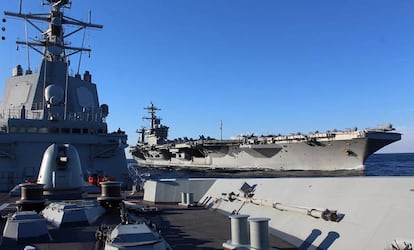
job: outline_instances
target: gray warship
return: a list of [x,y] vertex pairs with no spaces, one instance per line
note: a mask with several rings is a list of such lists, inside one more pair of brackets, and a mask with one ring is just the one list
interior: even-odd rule
[[[29,41],[16,41],[17,45],[26,46],[41,54],[41,64],[37,73],[28,68],[25,72],[20,64],[14,68],[12,76],[6,82],[0,108],[0,191],[8,191],[17,184],[25,180],[35,180],[38,174],[42,156],[47,147],[54,143],[72,144],[78,151],[85,179],[90,175],[104,176],[117,180],[124,181],[128,176],[125,152],[127,137],[123,131],[109,132],[106,121],[109,111],[108,105],[99,103],[96,84],[92,80],[91,72],[87,71],[82,75],[78,73],[72,76],[69,71],[69,57],[75,53],[90,52],[87,48],[70,46],[64,39],[86,28],[102,29],[101,25],[80,21],[64,15],[63,9],[72,6],[70,1],[49,1],[43,1],[43,5],[51,5],[51,13],[41,14],[25,14],[21,12],[21,6],[19,12],[4,12],[5,16],[23,19],[41,33],[37,40]],[[49,24],[47,30],[43,31],[36,25],[40,22],[45,22]],[[64,27],[69,29],[66,35]]]
[[280,171],[287,170],[318,170],[322,171],[343,170],[363,170],[366,159],[375,152],[389,144],[401,139],[401,134],[395,132],[391,124],[376,128],[359,130],[355,128],[342,131],[335,130],[324,132],[316,132],[307,134],[275,135],[257,136],[253,135],[239,136],[229,139],[216,139],[202,136],[198,139],[181,138],[173,140],[168,139],[168,126],[161,124],[161,118],[155,114],[159,109],[151,103],[147,108],[149,116],[143,118],[151,121],[151,125],[148,129],[144,128],[137,131],[140,135],[137,145],[131,147],[130,151],[139,165],[144,166],[178,167],[192,169],[241,170],[250,170],[267,169]]

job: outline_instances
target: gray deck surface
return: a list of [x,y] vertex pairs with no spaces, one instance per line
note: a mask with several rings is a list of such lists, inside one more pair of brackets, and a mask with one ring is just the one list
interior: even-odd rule
[[[208,250],[219,249],[223,249],[222,244],[231,238],[230,225],[230,219],[225,215],[202,208],[195,207],[191,208],[183,208],[178,206],[158,205],[162,210],[161,216],[156,216],[153,220],[161,231],[164,237],[173,249],[181,249],[185,250],[194,249],[204,249]],[[297,249],[289,244],[273,236],[269,236],[270,246],[280,249]]]
[[[187,208],[169,204],[154,205],[160,209],[159,213],[151,215],[141,215],[155,224],[163,236],[173,249],[183,250],[190,249],[204,249],[208,250],[219,249],[223,249],[222,243],[230,239],[230,221],[225,215],[199,207],[193,207]],[[105,214],[93,225],[86,227],[76,227],[61,229],[57,229],[49,228],[51,242],[29,244],[39,249],[52,250],[56,249],[60,250],[67,249],[92,250],[95,249],[95,233],[98,225],[102,224],[111,225],[115,225],[119,223],[119,213]],[[295,249],[295,248],[275,237],[269,236],[270,247],[276,247],[280,249]],[[17,198],[10,199],[7,193],[0,193],[0,207],[4,202],[9,202],[13,203]],[[16,246],[0,246],[0,249],[23,249],[26,244],[20,244]],[[137,196],[129,197],[135,200],[141,198],[140,193]],[[6,220],[2,219],[1,230],[2,232]],[[7,210],[0,211],[3,216]],[[13,204],[10,204],[9,209],[13,209]]]

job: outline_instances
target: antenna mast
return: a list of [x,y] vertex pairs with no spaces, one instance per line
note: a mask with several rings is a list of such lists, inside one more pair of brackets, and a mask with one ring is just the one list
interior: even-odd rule
[[155,127],[155,120],[158,119],[162,119],[156,116],[156,111],[160,110],[162,110],[154,106],[155,105],[151,102],[150,106],[149,106],[144,109],[147,109],[149,114],[150,114],[150,117],[143,117],[143,119],[150,120],[151,122],[151,129],[154,129]]
[[223,123],[221,119],[220,121],[220,138],[222,141],[223,137],[222,139],[223,129]]
[[[25,18],[25,29],[26,41],[27,57],[28,64],[28,68],[27,72],[30,74],[31,74],[30,59],[30,48],[28,44],[28,34],[27,21]],[[20,5],[19,14],[21,10],[21,0],[20,1]]]
[[[71,5],[71,0],[48,0],[43,2],[43,4],[52,6],[51,12],[46,14],[33,14],[29,13],[27,14],[21,13],[21,0],[20,1],[19,13],[5,11],[4,14],[7,16],[15,17],[24,19],[41,33],[44,36],[34,42],[28,42],[16,41],[17,44],[25,45],[33,49],[42,55],[46,59],[50,61],[62,61],[66,62],[68,56],[84,51],[90,52],[91,50],[87,48],[69,46],[65,44],[64,39],[83,29],[90,28],[95,28],[100,29],[104,26],[88,22],[83,22],[70,17],[65,16],[61,9]],[[32,20],[42,21],[50,24],[49,29],[45,32],[36,25]],[[73,31],[65,35],[63,31],[63,25],[71,25],[78,28]],[[43,47],[44,51],[42,52],[38,47]]]

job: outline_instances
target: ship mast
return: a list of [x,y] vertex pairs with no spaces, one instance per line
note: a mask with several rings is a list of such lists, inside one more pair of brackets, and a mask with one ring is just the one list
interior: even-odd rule
[[[72,1],[68,0],[43,0],[43,5],[49,5],[51,9],[49,13],[43,14],[21,13],[21,3],[20,1],[19,13],[5,11],[4,14],[7,16],[20,18],[24,20],[40,32],[41,36],[33,41],[29,42],[26,35],[26,41],[15,41],[19,45],[25,45],[42,55],[42,61],[40,78],[43,83],[43,93],[42,104],[44,112],[44,119],[53,120],[59,120],[63,117],[64,121],[67,118],[69,73],[68,69],[69,63],[68,57],[77,53],[84,52],[90,52],[90,48],[77,47],[69,46],[65,41],[66,38],[78,32],[87,28],[96,28],[100,29],[104,26],[91,23],[90,18],[87,23],[64,15],[63,8],[71,8]],[[48,23],[48,27],[45,32],[35,24],[34,21],[42,21]],[[69,25],[75,28],[67,34],[64,34],[64,25]],[[47,88],[50,86],[48,93],[56,94],[58,91],[57,97],[47,99]]]
[[155,123],[156,119],[157,119],[161,120],[162,119],[156,116],[156,111],[160,110],[162,110],[154,106],[155,105],[151,102],[150,106],[143,108],[149,111],[148,112],[150,115],[150,117],[143,117],[143,119],[150,120],[151,122],[151,129],[155,129]]
[[220,140],[223,140],[223,122],[224,121],[220,120]]
[[[42,34],[43,38],[33,42],[16,41],[16,44],[21,45],[26,45],[28,46],[42,55],[44,59],[53,62],[57,61],[66,62],[68,57],[72,55],[83,51],[90,52],[89,48],[76,47],[68,46],[64,41],[65,38],[74,34],[88,27],[100,29],[104,27],[101,25],[83,22],[64,15],[61,9],[66,8],[70,8],[71,4],[71,0],[44,0],[43,4],[52,6],[49,14],[30,14],[32,13],[25,14],[21,12],[17,13],[5,11],[4,14],[7,16],[16,17],[24,19]],[[46,32],[40,29],[32,20],[48,22],[49,23],[49,27]],[[68,34],[64,35],[63,25],[72,25],[78,28]],[[37,47],[42,47],[44,48],[43,52]]]

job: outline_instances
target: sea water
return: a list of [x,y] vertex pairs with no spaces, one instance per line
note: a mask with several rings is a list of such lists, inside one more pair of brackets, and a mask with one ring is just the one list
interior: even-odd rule
[[414,153],[395,153],[391,154],[374,154],[369,157],[366,162],[365,173],[366,176],[414,176]]

